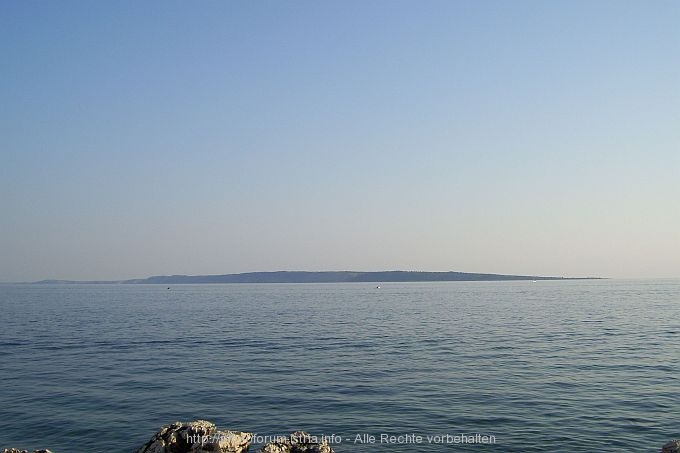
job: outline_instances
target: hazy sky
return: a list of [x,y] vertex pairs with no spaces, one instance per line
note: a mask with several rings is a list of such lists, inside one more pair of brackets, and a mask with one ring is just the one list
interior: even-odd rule
[[680,277],[680,1],[302,1],[100,2],[3,0],[0,4],[0,282],[45,279],[115,279],[164,274],[209,274],[264,270],[447,270],[576,276]]

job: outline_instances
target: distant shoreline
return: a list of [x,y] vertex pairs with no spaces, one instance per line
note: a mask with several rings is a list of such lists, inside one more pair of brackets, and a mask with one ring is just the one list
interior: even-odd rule
[[182,275],[154,276],[146,278],[110,281],[40,280],[28,284],[198,284],[221,283],[343,283],[362,282],[366,283],[397,282],[437,282],[460,281],[519,281],[589,280],[602,279],[602,277],[564,277],[496,274],[456,272],[398,271],[358,272],[354,271],[275,271],[271,272],[252,272],[232,274],[212,275]]

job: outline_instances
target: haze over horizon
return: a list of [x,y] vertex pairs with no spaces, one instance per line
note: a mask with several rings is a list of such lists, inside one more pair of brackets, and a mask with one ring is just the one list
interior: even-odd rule
[[399,1],[289,2],[46,2],[9,0],[0,5],[0,282],[44,280],[120,280],[172,274],[200,275],[275,270],[413,270],[580,277],[680,277],[680,19],[680,2]]
[[474,273],[451,271],[438,272],[393,270],[368,272],[352,270],[334,271],[308,271],[280,270],[278,271],[269,271],[223,274],[197,275],[185,275],[181,274],[146,276],[138,278],[122,280],[55,280],[51,279],[29,282],[8,282],[12,283],[156,283],[160,284],[211,283],[356,283],[379,282],[391,283],[408,282],[455,282],[488,281],[510,281],[539,279],[543,281],[558,280],[601,279],[595,276],[585,277],[525,275]]

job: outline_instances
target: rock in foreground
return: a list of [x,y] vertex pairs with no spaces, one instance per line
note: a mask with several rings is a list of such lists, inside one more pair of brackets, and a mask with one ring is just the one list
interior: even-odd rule
[[315,438],[308,433],[301,431],[292,433],[287,439],[279,439],[279,441],[267,443],[260,451],[260,453],[334,453],[334,450],[325,441],[320,443],[314,442]]
[[[163,427],[134,453],[243,453],[247,452],[253,439],[253,433],[227,430],[218,430],[214,423],[203,420],[197,420],[189,423],[178,422]],[[262,453],[336,453],[326,441],[317,442],[317,438],[303,431],[293,432],[289,437],[276,438],[273,442],[266,443],[260,451]],[[2,453],[53,453],[49,450],[36,450],[32,452],[14,448],[2,449]]]
[[247,451],[253,436],[252,433],[225,430],[218,430],[213,423],[202,420],[187,423],[177,422],[169,426],[165,426],[150,439],[146,444],[136,451],[137,453],[242,453]]
[[23,450],[15,448],[10,448],[8,449],[4,449],[3,448],[2,453],[52,453],[51,451],[46,449],[35,450],[32,452],[27,451],[29,450]]
[[665,444],[662,448],[661,453],[680,453],[680,440],[674,440]]

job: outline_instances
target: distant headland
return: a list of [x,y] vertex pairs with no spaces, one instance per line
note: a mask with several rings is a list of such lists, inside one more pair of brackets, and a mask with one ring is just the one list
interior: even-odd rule
[[458,281],[506,281],[529,280],[533,281],[544,280],[574,280],[597,279],[601,277],[565,277],[543,276],[513,275],[478,273],[455,272],[401,271],[393,271],[364,272],[346,271],[288,271],[256,272],[216,275],[182,275],[154,276],[146,278],[115,281],[81,281],[59,280],[44,280],[33,283],[40,284],[102,284],[106,283],[135,284],[188,284],[233,283],[308,283],[399,282],[435,282]]

